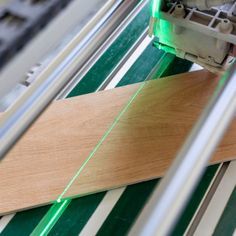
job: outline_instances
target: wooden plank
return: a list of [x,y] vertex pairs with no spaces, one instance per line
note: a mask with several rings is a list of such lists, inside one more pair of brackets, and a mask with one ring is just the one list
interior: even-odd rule
[[[167,79],[148,82],[112,131],[79,176],[66,193],[65,197],[80,195],[101,191],[162,176],[170,165],[178,150],[216,86],[218,79],[204,71],[173,76]],[[54,102],[38,119],[8,154],[0,164],[0,214],[3,214],[40,205],[46,204],[56,199],[62,193],[64,189],[99,141],[109,128],[118,114],[137,90],[141,84],[136,84],[106,91]],[[220,147],[213,158],[212,163],[233,159],[236,155],[236,122],[234,122]]]

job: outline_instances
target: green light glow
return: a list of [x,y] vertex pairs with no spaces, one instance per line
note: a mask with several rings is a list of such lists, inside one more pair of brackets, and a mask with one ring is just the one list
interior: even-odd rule
[[176,52],[174,48],[166,46],[164,45],[171,45],[175,42],[174,41],[172,37],[172,31],[173,31],[171,23],[163,19],[161,19],[161,15],[160,17],[162,6],[163,0],[152,0],[151,7],[151,21],[149,21],[153,24],[150,24],[151,32],[151,36],[152,34],[155,36],[159,39],[159,44],[156,43],[155,46],[160,49],[173,54],[176,54]]
[[165,44],[169,45],[171,44],[169,43],[173,41],[171,36],[172,34],[172,27],[171,23],[165,20],[161,19],[156,23],[155,31],[154,29],[154,35],[158,37],[160,42],[161,43],[167,45]]
[[155,24],[154,28],[153,33],[156,37],[156,39],[154,42],[155,47],[156,47],[161,50],[163,50],[168,53],[170,53],[176,55],[176,51],[174,47],[168,46],[169,45],[174,45],[174,41],[175,41],[172,37],[172,31],[173,31],[171,23],[165,20],[161,19],[159,19]]
[[157,42],[154,42],[154,44],[157,48],[166,52],[166,53],[170,53],[175,55],[176,53],[175,49],[171,47],[167,46]]
[[71,201],[72,200],[69,199],[65,200],[60,203],[54,203],[50,209],[37,226],[31,234],[31,236],[42,236],[47,235],[56,223],[67,207]]
[[159,18],[160,14],[161,6],[161,0],[152,0],[151,7],[151,16],[155,18]]

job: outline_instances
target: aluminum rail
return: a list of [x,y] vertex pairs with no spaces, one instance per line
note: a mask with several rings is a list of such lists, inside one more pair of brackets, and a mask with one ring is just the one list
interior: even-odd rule
[[226,72],[219,82],[218,86],[215,91],[211,100],[183,146],[179,152],[175,160],[160,184],[154,192],[131,230],[129,235],[138,235],[147,236],[157,235],[164,236],[169,235],[183,209],[201,177],[214,151],[234,116],[236,108],[236,62],[234,62],[229,71]]
[[118,0],[114,0],[108,2],[92,20],[86,28],[71,40],[38,76],[38,77],[16,103],[6,112],[0,117],[0,161],[9,149],[29,126],[46,107],[50,102],[62,89],[70,80],[83,66],[109,36],[119,25],[137,4],[138,4],[139,0],[132,0],[126,1]]
[[[144,0],[137,4],[137,5],[134,9],[125,19],[113,32],[110,36],[103,44],[91,57],[83,67],[74,77],[63,89],[60,93],[56,98],[57,99],[62,99],[67,97],[68,95],[86,74],[97,61],[100,57],[111,45],[119,36],[123,31],[129,24],[140,12],[148,3],[149,0]],[[129,57],[135,50],[143,39],[144,39],[147,34],[146,29],[136,42],[129,50],[126,54],[122,60],[123,62],[127,60]],[[116,68],[110,73],[115,74],[118,68]],[[112,76],[110,74],[109,76],[110,78],[104,83],[108,83]],[[122,66],[120,65],[120,63],[118,67]],[[106,85],[101,85],[104,86]]]

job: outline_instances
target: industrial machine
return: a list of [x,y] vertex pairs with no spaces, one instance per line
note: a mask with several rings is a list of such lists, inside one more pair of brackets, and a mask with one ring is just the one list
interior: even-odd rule
[[236,162],[232,161],[211,166],[206,169],[208,161],[234,115],[236,104],[236,68],[234,58],[236,54],[236,2],[231,0],[87,0],[7,0],[0,3],[0,165],[6,154],[22,136],[22,135],[52,101],[104,90],[134,83],[204,68],[219,75],[225,74],[220,85],[190,136],[181,149],[167,175],[163,178],[77,198],[57,201],[48,205],[0,216],[0,235],[103,235],[204,235],[236,235]]
[[228,67],[235,55],[235,51],[236,37],[235,33],[236,13],[236,1],[206,1],[208,0],[196,1],[187,0],[185,1],[153,1],[152,5],[150,27],[150,34],[155,36],[157,38],[154,43],[157,47],[169,52],[176,54],[177,56],[199,64],[211,71],[215,72],[223,70]]

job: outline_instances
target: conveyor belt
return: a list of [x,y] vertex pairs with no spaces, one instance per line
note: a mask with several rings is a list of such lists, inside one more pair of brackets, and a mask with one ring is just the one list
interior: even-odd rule
[[236,208],[236,186],[230,196],[230,198],[228,201],[224,211],[214,231],[214,236],[227,235],[235,235],[236,231],[236,226],[235,222],[236,222],[235,216]]
[[[153,190],[158,183],[158,180],[154,180],[126,187],[125,189],[114,190],[91,195],[72,200],[67,208],[53,228],[49,235],[77,235],[81,232],[86,232],[84,227],[89,227],[85,225],[93,218],[99,216],[99,208],[103,207],[110,206],[106,218],[102,219],[102,223],[100,226],[92,225],[98,229],[92,229],[100,235],[125,235],[128,231]],[[148,23],[149,13],[148,7],[143,10],[112,45],[86,75],[78,84],[69,96],[76,96],[96,91],[111,72],[123,57],[127,51],[135,42],[145,29]],[[163,52],[157,50],[150,44],[138,59],[119,82],[116,86],[121,86],[145,80],[155,70],[153,70],[163,57]],[[172,234],[173,235],[183,235],[208,189],[219,167],[220,166],[216,165],[208,168],[204,176]],[[17,213],[3,231],[2,235],[19,235],[29,235],[48,211],[51,206],[45,206],[23,212]],[[161,75],[165,76],[188,71],[191,65],[189,62],[176,58]],[[229,203],[232,207],[236,205],[236,201],[233,193]],[[108,200],[111,194],[114,201],[111,206]],[[235,228],[236,222],[234,226],[230,225],[231,229]],[[100,75],[98,81],[98,74]]]

